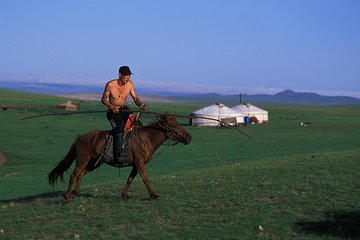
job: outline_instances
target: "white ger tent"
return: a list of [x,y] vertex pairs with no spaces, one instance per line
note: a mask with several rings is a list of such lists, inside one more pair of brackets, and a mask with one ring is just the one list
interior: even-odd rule
[[267,122],[268,120],[268,111],[264,110],[249,103],[243,103],[231,108],[233,110],[241,112],[244,116],[255,117],[257,117],[256,118],[259,124],[260,123]]
[[[216,103],[218,104],[213,104],[195,111],[190,115],[195,116],[196,116],[220,120],[227,123],[228,124],[233,125],[237,125],[243,123],[244,123],[244,115],[240,112],[234,110],[220,103]],[[221,126],[220,122],[208,119],[200,118],[193,118],[191,122],[191,125],[198,126],[210,126],[214,127]]]

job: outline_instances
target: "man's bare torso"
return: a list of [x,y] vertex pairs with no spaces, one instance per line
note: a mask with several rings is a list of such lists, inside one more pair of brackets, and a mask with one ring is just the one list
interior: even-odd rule
[[106,91],[107,89],[110,93],[109,98],[110,103],[118,107],[122,107],[126,105],[126,101],[129,94],[130,94],[133,87],[133,85],[131,81],[129,81],[125,84],[121,82],[119,84],[119,80],[117,79],[115,79],[108,82]]

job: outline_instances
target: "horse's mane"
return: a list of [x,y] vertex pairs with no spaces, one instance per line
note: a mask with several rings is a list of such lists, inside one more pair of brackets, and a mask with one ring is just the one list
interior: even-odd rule
[[159,129],[166,130],[168,125],[168,120],[167,115],[163,115],[165,114],[158,116],[155,120],[146,126],[147,127]]

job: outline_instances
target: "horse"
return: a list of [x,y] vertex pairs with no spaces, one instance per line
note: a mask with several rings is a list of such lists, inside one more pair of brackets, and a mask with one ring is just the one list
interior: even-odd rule
[[[177,120],[175,116],[163,114],[153,122],[146,126],[141,126],[137,125],[133,130],[133,135],[129,141],[127,151],[127,161],[121,164],[113,163],[105,163],[118,168],[133,166],[129,175],[125,186],[122,191],[122,197],[125,199],[129,198],[128,192],[131,184],[137,174],[139,173],[147,189],[151,199],[156,199],[160,196],[154,193],[150,184],[145,166],[151,159],[155,151],[168,139],[186,145],[192,141],[192,137],[182,126]],[[73,162],[76,160],[76,165],[70,177],[68,188],[64,195],[65,203],[68,203],[79,193],[81,180],[85,175],[101,166],[104,162],[102,160],[105,153],[107,130],[94,130],[76,138],[73,142],[67,154],[49,174],[48,179],[49,183],[53,188],[59,177],[64,182],[63,176],[65,171],[69,169]],[[72,192],[74,183],[76,185]]]

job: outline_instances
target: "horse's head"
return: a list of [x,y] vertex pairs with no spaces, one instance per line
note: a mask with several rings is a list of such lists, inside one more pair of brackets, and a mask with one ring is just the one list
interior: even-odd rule
[[176,117],[171,115],[162,115],[158,118],[157,123],[157,125],[162,129],[163,129],[166,134],[167,138],[173,141],[182,143],[186,145],[190,143],[192,139],[192,136],[184,129],[180,123],[176,121]]

